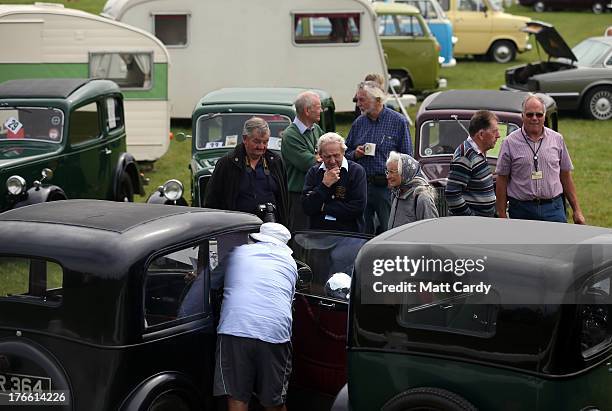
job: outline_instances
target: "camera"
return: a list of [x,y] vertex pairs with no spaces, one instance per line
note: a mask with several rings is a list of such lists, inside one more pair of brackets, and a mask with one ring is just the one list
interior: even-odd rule
[[269,222],[276,222],[275,214],[276,208],[274,204],[270,203],[266,203],[262,204],[258,204],[256,214],[260,218],[261,218],[264,223]]

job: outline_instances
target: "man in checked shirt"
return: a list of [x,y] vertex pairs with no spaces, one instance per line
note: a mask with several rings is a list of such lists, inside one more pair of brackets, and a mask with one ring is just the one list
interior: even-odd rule
[[[366,170],[367,180],[367,203],[365,213],[366,232],[373,234],[386,230],[390,212],[391,200],[385,173],[386,167],[386,161],[391,151],[413,155],[412,142],[406,118],[384,105],[386,94],[374,81],[366,81],[359,84],[357,92],[357,104],[362,114],[353,122],[346,141],[347,149],[345,157],[360,164]],[[375,215],[380,225],[377,231],[375,225]]]
[[577,224],[585,224],[585,219],[579,204],[574,183],[571,174],[573,166],[562,135],[544,126],[545,114],[545,102],[537,95],[528,95],[523,102],[523,127],[513,132],[503,141],[496,167],[497,176],[496,187],[496,206],[499,217],[507,218],[506,207],[508,201],[508,213],[510,218],[559,222],[567,222],[562,193],[566,197],[573,211],[573,221]]

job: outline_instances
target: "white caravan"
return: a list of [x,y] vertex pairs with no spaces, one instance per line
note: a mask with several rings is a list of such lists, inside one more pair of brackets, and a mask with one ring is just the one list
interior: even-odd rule
[[198,100],[208,92],[225,87],[299,87],[323,89],[331,94],[336,104],[336,111],[351,111],[355,108],[352,100],[358,83],[369,73],[385,74],[387,70],[383,52],[377,34],[376,16],[370,5],[364,0],[108,0],[101,15],[150,31],[157,36],[168,48],[173,64],[170,80],[170,97],[172,117],[189,118]]
[[58,4],[38,3],[34,5],[0,5],[0,82],[13,79],[42,78],[105,78],[113,80],[120,86],[124,95],[124,105],[128,151],[139,161],[155,161],[165,153],[169,146],[170,111],[168,99],[168,85],[169,55],[163,44],[147,31],[82,11],[66,8]]

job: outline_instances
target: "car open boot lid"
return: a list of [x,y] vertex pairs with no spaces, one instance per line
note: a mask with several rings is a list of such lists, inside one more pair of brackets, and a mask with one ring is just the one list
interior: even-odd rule
[[530,34],[534,35],[537,41],[542,47],[547,54],[551,57],[568,59],[574,62],[578,60],[568,45],[554,27],[550,24],[538,21],[530,21],[521,30]]

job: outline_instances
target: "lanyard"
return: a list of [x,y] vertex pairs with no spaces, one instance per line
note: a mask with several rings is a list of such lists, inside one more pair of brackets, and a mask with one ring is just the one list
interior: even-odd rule
[[[537,173],[538,169],[538,157],[537,155],[541,147],[542,143],[542,139],[540,139],[539,144],[536,149],[534,152],[534,150],[531,146],[521,127],[521,133],[527,145],[533,154],[534,168]],[[537,142],[533,144],[535,145],[534,146],[538,143]]]

